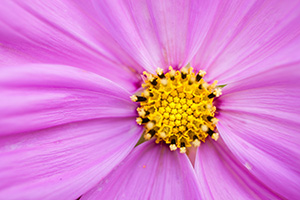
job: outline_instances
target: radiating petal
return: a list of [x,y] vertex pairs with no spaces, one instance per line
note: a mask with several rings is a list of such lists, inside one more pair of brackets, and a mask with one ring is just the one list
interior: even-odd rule
[[132,117],[136,115],[135,106],[130,99],[130,93],[117,84],[94,73],[71,67],[59,65],[35,65],[33,64],[20,67],[10,67],[0,68],[0,89],[1,93],[0,98],[0,135],[14,133],[36,130],[70,122],[79,121],[90,119],[114,117]]
[[0,139],[0,199],[76,199],[90,189],[113,169],[131,151],[141,134],[141,129],[136,124],[134,118],[112,118],[110,119],[101,119],[72,123],[34,132],[29,132],[17,135],[2,136]]
[[220,121],[217,127],[222,137],[229,148],[242,164],[250,168],[250,172],[266,185],[283,196],[289,199],[296,199],[300,198],[298,187],[300,180],[300,172],[299,168],[300,164],[300,139],[299,135],[300,125],[300,69],[300,63],[296,63],[288,66],[274,68],[261,74],[243,80],[224,88],[224,94],[219,100],[219,116]]
[[275,199],[281,199],[282,197],[278,195],[273,191],[272,191],[263,184],[254,176],[241,164],[224,144],[221,139],[216,142],[215,141],[207,140],[198,150],[195,163],[195,167],[196,173],[200,182],[201,193],[203,199]]
[[208,70],[207,79],[210,80],[218,79],[222,84],[229,83],[239,80],[273,67],[299,61],[300,57],[300,3],[298,0],[286,1],[251,1],[220,1],[214,20],[208,32],[204,42],[192,63],[199,68]]
[[185,0],[149,1],[144,0],[140,1],[100,1],[95,0],[94,2],[97,7],[100,20],[108,31],[120,45],[124,49],[142,66],[152,73],[156,67],[167,67],[171,65],[176,67],[180,67],[188,63],[188,62],[197,51],[201,42],[203,41],[211,21],[214,16],[217,2],[215,1],[198,1],[194,0],[188,1]]
[[142,68],[134,61],[128,55],[103,28],[100,22],[91,15],[92,11],[89,11],[88,2],[86,1],[86,7],[71,1],[49,0],[42,1],[36,0],[30,0],[26,1],[20,0],[2,0],[0,7],[0,66],[5,65],[28,63],[51,63],[68,65],[77,67],[94,72],[115,81],[120,80],[129,80],[133,83],[137,80],[136,75],[129,69],[141,71]]
[[82,199],[199,199],[199,186],[196,180],[192,166],[185,154],[181,154],[178,152],[171,152],[166,145],[157,145],[153,140],[142,144],[135,148],[133,152],[122,162],[118,168],[109,175],[94,188],[85,195],[83,195]]

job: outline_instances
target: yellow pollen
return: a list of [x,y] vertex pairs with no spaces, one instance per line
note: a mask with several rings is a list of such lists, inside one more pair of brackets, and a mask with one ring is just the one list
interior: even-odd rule
[[195,139],[192,143],[194,147],[199,147],[201,143],[198,139]]
[[143,73],[145,83],[142,85],[144,89],[140,96],[134,95],[130,97],[132,101],[140,103],[140,107],[137,109],[139,116],[136,121],[139,125],[143,125],[145,129],[144,134],[145,140],[149,140],[154,137],[156,143],[163,142],[169,145],[170,151],[180,150],[180,153],[186,153],[188,148],[192,146],[199,147],[202,141],[203,143],[208,136],[217,141],[220,135],[215,130],[218,120],[215,116],[216,108],[213,103],[215,97],[219,97],[222,93],[221,88],[216,86],[217,80],[210,84],[206,83],[203,78],[207,72],[201,70],[197,73],[190,67],[183,67],[180,71],[176,71],[171,67],[169,67],[169,72],[164,73],[163,69],[159,68],[156,70],[156,74]]
[[186,153],[186,147],[181,147],[180,149],[180,153]]
[[171,151],[175,151],[177,148],[175,144],[172,144],[169,146]]

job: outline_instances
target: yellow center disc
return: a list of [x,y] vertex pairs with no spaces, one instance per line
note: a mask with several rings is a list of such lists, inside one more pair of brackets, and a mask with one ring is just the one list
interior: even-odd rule
[[145,77],[143,86],[144,90],[140,95],[134,95],[130,98],[136,102],[140,102],[140,107],[137,109],[139,116],[136,121],[140,125],[145,127],[144,137],[147,141],[155,136],[157,144],[162,141],[169,144],[171,150],[173,151],[180,147],[180,153],[185,153],[187,147],[193,146],[198,147],[201,142],[205,142],[205,139],[208,135],[217,141],[219,135],[215,131],[215,127],[218,120],[214,117],[216,108],[213,104],[213,100],[221,94],[221,88],[216,87],[217,81],[210,85],[203,80],[205,72],[201,70],[197,73],[193,72],[193,68],[184,68],[180,71],[176,71],[169,67],[169,72],[164,73],[162,69],[158,68],[155,75],[144,72]]

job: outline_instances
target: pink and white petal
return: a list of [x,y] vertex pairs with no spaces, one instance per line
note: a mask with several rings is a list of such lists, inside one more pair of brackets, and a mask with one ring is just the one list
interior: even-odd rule
[[142,132],[141,128],[137,126],[134,118],[107,118],[71,123],[42,130],[15,135],[2,136],[0,139],[0,199],[76,199],[93,187],[113,169],[118,164],[122,161],[133,148],[140,136]]
[[230,83],[258,73],[266,69],[270,69],[275,66],[287,64],[293,62],[299,61],[300,55],[300,3],[298,0],[285,2],[279,0],[277,1],[221,1],[216,12],[215,20],[212,25],[202,46],[191,64],[198,66],[196,68],[202,68],[208,71],[207,78],[210,81],[215,79],[219,80],[221,84]]
[[203,199],[282,199],[282,197],[269,189],[263,184],[244,167],[235,157],[226,146],[221,139],[216,142],[215,141],[207,140],[198,150],[196,158],[195,166],[195,170],[198,178],[202,196]]
[[99,22],[90,13],[87,9],[91,7],[85,7],[72,1],[48,0],[44,1],[32,0],[27,1],[17,0],[2,0],[0,7],[0,47],[1,51],[0,62],[0,66],[25,63],[51,63],[68,65],[77,67],[97,73],[113,80],[134,80],[137,76],[129,69],[141,71],[143,69],[127,55],[108,33],[104,30]]
[[144,143],[135,148],[131,154],[109,175],[104,179],[94,188],[86,194],[82,196],[82,199],[200,199],[199,186],[197,182],[193,168],[186,155],[178,152],[171,152],[166,145],[162,144],[157,145],[153,140]]
[[228,93],[220,98],[219,107],[219,117],[220,121],[217,127],[222,137],[229,148],[241,163],[251,168],[250,172],[258,178],[262,182],[276,192],[288,199],[295,199],[300,198],[300,194],[297,186],[300,181],[300,154],[299,150],[300,146],[300,137],[299,133],[300,127],[300,70],[299,72],[300,63],[296,63],[288,66],[274,68],[270,71],[243,80],[238,82],[234,85],[228,87]]
[[171,65],[175,67],[180,67],[186,65],[198,50],[199,46],[204,39],[215,12],[217,2],[213,1],[197,1],[193,0],[189,1],[183,0],[178,1],[174,0],[160,1],[148,1],[144,0],[140,1],[99,1],[95,0],[94,3],[98,10],[100,20],[108,31],[126,52],[130,52],[131,57],[135,58],[136,61],[148,71],[153,72],[156,67],[166,68]]
[[60,65],[42,65],[33,64],[20,67],[10,67],[0,68],[0,89],[1,93],[0,98],[0,135],[17,133],[36,130],[76,121],[81,121],[90,119],[116,117],[131,117],[136,116],[135,105],[131,101],[129,97],[130,93],[119,85],[94,73],[77,68]]

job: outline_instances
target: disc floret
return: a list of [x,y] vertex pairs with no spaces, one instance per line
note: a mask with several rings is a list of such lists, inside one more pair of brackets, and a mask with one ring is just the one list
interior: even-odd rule
[[202,141],[203,143],[209,135],[212,139],[217,140],[219,136],[215,129],[218,120],[215,116],[216,108],[213,104],[214,97],[219,97],[222,93],[220,88],[216,87],[217,81],[215,81],[210,85],[203,80],[206,72],[201,70],[197,73],[190,67],[181,68],[181,71],[176,71],[171,67],[169,67],[169,72],[165,73],[159,67],[156,71],[156,75],[145,72],[143,73],[145,82],[143,85],[144,91],[139,95],[135,95],[131,96],[132,101],[141,103],[137,109],[139,116],[136,120],[139,125],[143,125],[145,129],[144,134],[144,138],[149,141],[152,137],[156,138],[156,143],[163,142],[169,145],[171,151],[175,151],[179,147],[181,153],[185,153],[189,146],[199,147]]

